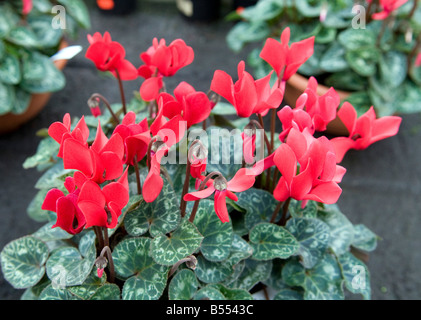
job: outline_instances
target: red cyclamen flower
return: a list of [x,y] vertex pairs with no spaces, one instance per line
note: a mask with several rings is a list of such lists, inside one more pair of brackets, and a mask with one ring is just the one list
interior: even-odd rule
[[189,193],[184,196],[184,201],[194,201],[206,198],[214,194],[214,205],[215,211],[220,220],[224,223],[230,221],[226,204],[226,197],[234,201],[238,201],[238,197],[232,192],[242,192],[252,187],[255,181],[255,177],[245,168],[241,168],[228,183],[223,177],[219,176],[213,180],[213,183],[208,183],[206,189],[199,191]]
[[23,7],[22,9],[22,13],[23,15],[27,15],[31,12],[33,7],[33,3],[32,0],[22,0]]
[[100,123],[98,123],[97,133],[93,144],[89,147],[74,139],[66,139],[63,144],[63,164],[65,169],[72,169],[79,170],[73,174],[77,185],[80,189],[86,180],[92,180],[100,185],[107,180],[112,180],[117,178],[122,174],[123,170],[124,144],[122,137],[117,134],[108,139],[103,132]]
[[61,145],[57,156],[61,158],[63,157],[63,145],[65,140],[69,139],[73,139],[79,142],[81,145],[86,146],[87,144],[87,140],[89,137],[89,130],[86,124],[83,116],[78,122],[72,132],[71,129],[71,118],[69,113],[66,113],[63,118],[63,122],[55,122],[51,124],[48,130],[49,135],[57,142]]
[[[161,75],[167,77],[172,76],[180,69],[192,63],[194,59],[194,50],[181,39],[174,40],[170,45],[166,45],[165,39],[161,39],[158,43],[158,38],[153,38],[153,45],[145,52],[140,55],[140,57],[145,64],[150,70],[151,76],[157,70]],[[144,73],[145,71],[141,69],[141,73]],[[144,69],[144,65],[140,68]]]
[[174,97],[167,93],[160,94],[158,99],[163,99],[163,116],[171,119],[175,116],[180,115],[187,123],[188,128],[195,124],[199,123],[205,120],[209,117],[211,110],[211,103],[207,95],[203,92],[197,92],[191,85],[186,82],[181,82],[174,90]]
[[238,116],[243,117],[249,117],[252,113],[266,115],[269,110],[279,107],[283,99],[283,91],[277,86],[270,87],[270,74],[263,78],[255,81],[252,76],[247,72],[245,70],[245,64],[242,60],[238,65],[238,81],[234,83],[231,77],[225,72],[220,70],[216,70],[211,84],[211,90],[225,98],[235,107]]
[[121,210],[126,206],[129,200],[129,191],[127,175],[128,169],[127,167],[126,170],[117,182],[112,182],[106,185],[102,188],[97,184],[91,180],[86,181],[83,185],[80,191],[78,201],[78,206],[85,216],[86,222],[86,228],[93,226],[113,228],[118,224],[118,217],[122,214]]
[[112,40],[109,32],[105,32],[103,37],[98,31],[92,36],[88,34],[88,40],[90,45],[86,53],[86,57],[94,62],[97,69],[104,72],[107,71],[111,72],[116,78],[120,77],[121,80],[135,80],[138,76],[137,69],[127,60],[125,58],[126,53],[124,47],[118,42]]
[[[383,11],[376,13],[373,14],[372,17],[375,20],[383,20],[385,19],[396,10],[407,2],[409,0],[380,0],[380,6],[382,7]],[[369,4],[372,0],[368,0]]]
[[366,148],[375,142],[395,135],[398,133],[402,118],[395,116],[388,116],[377,119],[373,106],[364,114],[361,117],[357,118],[357,113],[353,106],[349,102],[345,102],[338,112],[338,116],[346,127],[349,133],[349,137],[337,137],[332,139],[331,141],[335,148],[337,163],[340,163],[348,150],[352,149],[361,150]]
[[136,158],[137,162],[141,161],[146,154],[149,143],[151,139],[150,132],[148,127],[148,123],[146,118],[138,124],[135,123],[136,118],[136,114],[130,110],[125,116],[122,121],[114,130],[113,134],[119,134],[124,142],[125,151],[123,160],[125,164],[134,165],[134,159]]
[[[274,198],[280,201],[284,201],[290,198],[303,201],[303,207],[308,200],[312,200],[328,204],[336,203],[342,191],[338,185],[346,171],[343,167],[337,165],[334,151],[332,146],[327,138],[323,137],[316,139],[309,134],[299,132],[298,130],[292,129],[287,139],[287,142],[282,144],[274,153],[273,162],[280,171],[282,175],[274,191]],[[299,163],[299,173],[297,173],[298,165]]]
[[267,39],[263,48],[259,56],[272,66],[279,78],[282,73],[282,80],[286,81],[297,72],[300,67],[313,55],[314,49],[314,36],[304,40],[294,43],[289,48],[290,34],[290,30],[288,26],[282,33],[281,38],[281,42],[271,38]]
[[154,122],[150,127],[152,135],[157,138],[152,145],[150,157],[148,160],[149,162],[150,169],[143,185],[142,192],[143,197],[146,202],[153,202],[159,195],[163,186],[163,180],[160,174],[162,158],[167,154],[171,147],[180,141],[184,135],[186,130],[186,123],[179,114],[167,121],[163,115],[163,100],[160,98],[159,107],[159,112]]
[[52,211],[57,214],[57,220],[52,228],[59,227],[69,233],[74,235],[82,231],[86,223],[85,217],[79,208],[77,202],[80,191],[80,189],[76,189],[75,183],[73,177],[67,177],[65,180],[64,185],[69,193],[66,196],[60,189],[53,189],[49,190],[44,200],[41,208],[44,210]]

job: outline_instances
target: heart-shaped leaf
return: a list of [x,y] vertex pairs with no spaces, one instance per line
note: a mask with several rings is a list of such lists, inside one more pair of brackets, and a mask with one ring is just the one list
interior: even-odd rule
[[288,221],[286,227],[299,242],[299,246],[297,254],[300,255],[303,266],[307,268],[311,268],[323,257],[330,242],[330,230],[327,225],[318,219],[306,218],[293,218]]
[[152,240],[151,251],[151,255],[156,262],[162,265],[170,266],[184,258],[192,254],[200,247],[203,237],[194,225],[186,219],[184,219],[176,230],[168,236],[161,234],[157,236]]
[[285,259],[296,253],[299,248],[299,244],[293,235],[284,228],[280,226],[270,223],[260,223],[251,230],[249,235],[250,243],[253,249],[253,259],[260,260],[270,260],[277,258]]
[[5,278],[14,288],[19,289],[28,288],[38,283],[45,274],[45,267],[44,265],[47,260],[49,252],[47,245],[42,241],[31,236],[27,236],[13,241],[6,245],[3,249],[0,256],[2,270]]
[[170,300],[191,300],[199,287],[199,283],[194,272],[188,269],[183,269],[176,274],[171,281],[169,285],[168,294]]

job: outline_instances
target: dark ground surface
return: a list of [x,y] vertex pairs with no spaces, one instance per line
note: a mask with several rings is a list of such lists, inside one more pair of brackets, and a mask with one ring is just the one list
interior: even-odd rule
[[[343,191],[339,205],[348,218],[355,224],[363,223],[381,237],[378,247],[370,256],[369,267],[372,278],[372,298],[376,300],[389,299],[421,299],[421,115],[404,116],[399,135],[380,142],[363,151],[348,152],[343,164],[348,170],[341,185]],[[61,120],[66,111],[77,117],[90,113],[85,102],[93,92],[103,93],[111,102],[119,102],[119,92],[114,79],[99,76],[91,61],[84,59],[84,52],[68,63],[64,72],[67,78],[67,85],[63,90],[54,94],[46,107],[39,116],[17,131],[0,137],[0,174],[2,185],[0,196],[0,249],[13,240],[36,231],[42,225],[31,220],[26,213],[27,206],[36,193],[34,186],[41,173],[34,169],[24,170],[21,163],[35,152],[40,139],[34,135],[39,129],[47,127],[54,121]],[[194,63],[184,69],[166,83],[170,92],[179,81],[187,81],[198,90],[208,91],[214,70],[222,69],[235,77],[238,62],[246,57],[247,49],[240,54],[233,54],[226,46],[225,36],[232,24],[222,20],[211,23],[191,23],[181,17],[173,4],[155,3],[143,0],[137,12],[124,17],[104,16],[93,9],[91,13],[92,27],[89,33],[109,31],[114,39],[126,47],[128,60],[140,66],[139,53],[144,51],[151,45],[153,37],[164,38],[169,42],[177,38],[183,38],[195,51]],[[18,300],[24,290],[14,290],[4,279],[0,272],[0,300]],[[127,95],[139,89],[140,80],[125,83]],[[75,43],[87,48],[86,32],[82,32],[80,37]]]

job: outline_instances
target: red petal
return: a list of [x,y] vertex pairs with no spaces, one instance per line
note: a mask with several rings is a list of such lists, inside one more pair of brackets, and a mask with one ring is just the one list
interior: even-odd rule
[[207,188],[201,191],[192,192],[185,195],[184,198],[185,201],[194,201],[199,199],[203,199],[208,197],[214,193],[215,192],[215,188],[212,185]]
[[163,180],[160,175],[158,172],[158,174],[151,170],[145,180],[142,190],[143,197],[146,202],[149,203],[154,201],[159,195],[162,189],[163,185]]
[[99,207],[104,208],[106,203],[106,200],[104,195],[102,192],[100,187],[95,182],[88,180],[83,184],[83,185],[79,194],[78,200],[78,204],[79,203],[83,201],[89,201],[97,204]]
[[246,190],[252,187],[255,181],[255,175],[250,171],[244,168],[243,168],[238,171],[237,172],[233,178],[227,183],[227,188],[229,191],[236,192],[241,192]]
[[291,185],[292,181],[296,174],[297,168],[297,160],[295,155],[292,149],[286,144],[281,144],[275,152],[274,162],[279,170],[286,181],[288,185]]
[[220,70],[216,70],[215,72],[212,80],[210,89],[214,92],[218,94],[227,100],[232,104],[234,104],[233,88],[234,84],[232,78],[225,72]]
[[214,205],[215,211],[218,217],[221,221],[223,223],[229,222],[230,220],[226,205],[226,192],[224,191],[216,191],[215,194],[215,200]]
[[44,200],[42,204],[41,209],[56,212],[57,210],[57,200],[62,197],[64,197],[64,193],[61,190],[57,189],[52,189],[48,191]]
[[91,152],[87,147],[81,144],[77,141],[73,139],[66,139],[63,144],[63,164],[65,169],[73,169],[81,171],[87,176],[92,176],[93,170],[93,165],[92,161]]

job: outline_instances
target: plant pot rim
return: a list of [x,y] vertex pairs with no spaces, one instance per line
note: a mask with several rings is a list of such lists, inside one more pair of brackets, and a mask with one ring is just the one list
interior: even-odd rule
[[[10,112],[0,116],[0,134],[6,134],[11,132],[17,129],[22,125],[37,116],[45,106],[51,96],[52,92],[45,92],[41,93],[36,93],[32,94],[29,104],[25,112],[18,114],[14,114]],[[60,70],[64,69],[68,61],[64,59],[54,60],[54,65]],[[69,45],[66,40],[62,39],[59,46],[59,50],[63,49]]]

